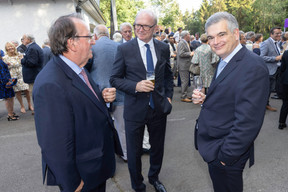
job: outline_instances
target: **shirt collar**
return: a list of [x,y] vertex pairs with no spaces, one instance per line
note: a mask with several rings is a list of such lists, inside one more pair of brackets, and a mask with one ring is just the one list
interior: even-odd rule
[[70,60],[66,57],[62,55],[59,55],[60,58],[72,69],[75,73],[79,75],[80,73],[83,69],[84,68],[81,68],[76,64],[72,61]]
[[275,42],[278,43],[278,41],[276,41],[271,37],[269,37],[275,45]]
[[143,41],[141,41],[138,37],[137,39],[139,46],[139,47],[143,47],[146,45],[144,44],[149,44],[150,48],[150,49],[154,49],[153,37],[148,43],[146,43]]
[[235,56],[233,55],[237,55],[236,54],[242,47],[243,46],[239,43],[236,47],[224,60],[226,63],[230,63],[228,62]]

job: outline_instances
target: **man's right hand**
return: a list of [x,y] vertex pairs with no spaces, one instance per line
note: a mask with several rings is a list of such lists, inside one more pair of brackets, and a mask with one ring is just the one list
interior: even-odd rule
[[139,82],[136,84],[136,91],[139,92],[150,92],[154,90],[154,86],[152,82],[149,80],[143,80]]
[[282,54],[277,56],[276,56],[275,60],[278,61],[280,61],[282,58]]

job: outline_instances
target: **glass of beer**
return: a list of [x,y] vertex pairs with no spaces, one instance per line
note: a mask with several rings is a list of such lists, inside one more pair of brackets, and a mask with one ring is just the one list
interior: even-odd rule
[[146,76],[146,80],[150,80],[153,84],[154,86],[155,84],[155,72],[153,71],[147,71]]

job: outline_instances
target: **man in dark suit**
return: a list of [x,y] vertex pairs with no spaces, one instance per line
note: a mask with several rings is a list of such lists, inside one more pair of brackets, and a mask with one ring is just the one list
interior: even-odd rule
[[52,58],[36,78],[34,88],[33,97],[35,105],[35,122],[38,142],[40,146],[42,155],[43,179],[47,178],[47,185],[58,185],[61,191],[66,192],[82,191],[91,192],[105,192],[106,180],[114,175],[115,169],[115,160],[114,151],[116,150],[122,155],[121,148],[117,148],[120,144],[112,120],[104,102],[112,102],[115,98],[115,88],[107,88],[102,91],[102,96],[98,87],[83,67],[92,56],[91,47],[95,42],[90,33],[88,27],[78,14],[59,17],[51,27],[48,33],[51,45],[51,50],[56,56]]
[[[134,28],[137,38],[118,46],[117,52],[110,81],[113,86],[125,92],[124,109],[125,128],[127,141],[128,165],[132,187],[136,191],[145,191],[146,189],[141,172],[141,162],[142,144],[145,125],[147,125],[149,134],[149,141],[151,145],[150,154],[150,169],[148,175],[149,181],[154,187],[156,191],[166,192],[164,185],[159,180],[158,176],[160,172],[162,164],[164,149],[164,144],[167,116],[172,110],[171,100],[173,95],[173,78],[169,61],[170,59],[169,45],[165,43],[153,39],[153,34],[157,26],[157,17],[151,10],[142,10],[137,14],[134,25]],[[146,80],[146,75],[147,71],[155,71],[155,86],[150,80]]]
[[[30,95],[32,95],[33,87],[36,77],[41,70],[43,65],[43,58],[44,60],[43,52],[39,45],[37,44],[36,44],[34,36],[30,34],[25,34],[27,35],[23,35],[23,43],[27,48],[24,55],[23,59],[21,61],[22,67],[23,81],[29,85],[29,89]],[[32,110],[32,116],[34,113],[34,108],[30,106],[30,110]]]
[[43,58],[44,56],[43,63],[43,68],[53,56],[53,53],[51,52],[49,39],[46,39],[44,42],[44,47],[42,48],[43,52]]
[[265,109],[269,91],[269,79],[267,66],[261,58],[240,44],[238,23],[233,15],[226,12],[218,12],[211,16],[206,22],[205,27],[210,46],[217,55],[221,57],[221,60],[217,67],[213,80],[206,96],[202,93],[196,90],[193,91],[193,102],[196,104],[202,103],[202,108],[196,125],[195,134],[195,144],[204,160],[208,163],[209,171],[213,186],[215,192],[243,192],[243,185],[242,172],[247,161],[250,157],[250,166],[253,166],[254,156],[254,142],[261,128],[264,119]]

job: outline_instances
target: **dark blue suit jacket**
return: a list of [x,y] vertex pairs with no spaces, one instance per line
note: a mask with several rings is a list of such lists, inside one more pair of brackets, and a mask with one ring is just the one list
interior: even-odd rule
[[28,84],[34,83],[36,77],[42,68],[43,64],[43,60],[44,58],[42,49],[34,42],[30,45],[29,45],[25,53],[24,57],[21,61],[22,67],[23,79],[25,83],[30,83]]
[[207,163],[217,159],[229,165],[233,165],[243,154],[249,150],[254,150],[253,143],[259,132],[263,122],[269,91],[269,76],[267,67],[262,58],[250,51],[246,47],[242,47],[238,53],[233,57],[216,79],[212,81],[198,119],[198,132],[196,136],[199,152]]
[[[111,85],[124,92],[125,92],[124,107],[124,118],[130,121],[143,122],[146,116],[148,110],[150,97],[150,93],[142,92],[136,92],[136,84],[140,81],[146,79],[146,69],[142,60],[142,59],[137,40],[136,38],[123,44],[119,45],[117,51],[113,68],[112,75],[110,81]],[[172,99],[173,93],[173,78],[171,70],[170,61],[170,56],[169,45],[154,39],[154,43],[157,59],[157,63],[155,67],[155,86],[154,90],[152,94],[156,113],[161,114],[159,115],[171,113],[172,106],[167,99],[167,97]]]
[[84,182],[84,186],[83,191],[89,191],[113,176],[115,169],[114,145],[118,146],[115,150],[122,154],[118,138],[111,118],[98,87],[93,81],[88,73],[89,80],[100,100],[100,102],[88,87],[76,73],[61,59],[57,56],[52,58],[37,77],[34,85],[33,96],[35,107],[35,120],[38,142],[41,148],[43,165],[43,177],[45,180],[45,174],[47,170],[47,185],[60,185],[65,192],[71,192],[75,190],[80,183],[81,178]]

